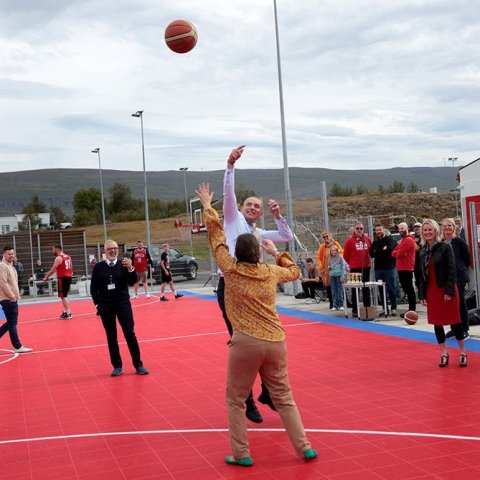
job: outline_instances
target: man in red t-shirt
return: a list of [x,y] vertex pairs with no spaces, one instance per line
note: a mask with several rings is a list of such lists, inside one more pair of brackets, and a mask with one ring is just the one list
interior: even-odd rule
[[132,264],[137,274],[137,281],[134,285],[134,294],[133,298],[138,298],[138,290],[140,281],[142,281],[145,292],[145,297],[150,299],[150,295],[148,291],[148,265],[150,265],[152,273],[154,272],[153,263],[150,254],[144,245],[142,241],[137,241],[137,246],[132,255]]
[[71,257],[67,254],[63,252],[63,247],[60,245],[53,245],[52,250],[56,257],[54,262],[51,268],[44,277],[43,281],[47,282],[48,278],[56,272],[58,293],[63,305],[63,312],[60,316],[61,319],[67,319],[72,318],[69,302],[68,295],[70,288],[73,272],[73,267]]

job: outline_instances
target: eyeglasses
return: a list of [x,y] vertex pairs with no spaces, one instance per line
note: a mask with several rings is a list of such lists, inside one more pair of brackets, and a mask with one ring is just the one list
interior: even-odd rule
[[355,230],[363,230],[363,227],[355,227]]
[[329,239],[329,237],[328,236],[324,236],[321,238],[325,239]]

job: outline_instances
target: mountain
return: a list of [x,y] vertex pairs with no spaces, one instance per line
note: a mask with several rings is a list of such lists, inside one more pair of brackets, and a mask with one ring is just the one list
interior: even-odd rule
[[[453,167],[426,167],[396,168],[377,170],[335,170],[323,168],[298,168],[294,167],[289,169],[290,187],[293,199],[321,198],[321,182],[325,180],[328,192],[334,183],[355,189],[359,184],[371,189],[381,185],[387,187],[395,181],[402,182],[406,188],[412,181],[422,190],[426,191],[435,186],[440,192],[454,189],[457,169]],[[35,194],[48,206],[58,206],[68,214],[72,214],[72,202],[75,192],[84,188],[100,188],[99,170],[94,169],[45,169],[8,173],[0,173],[0,215],[8,215],[20,212]],[[268,170],[236,169],[236,187],[253,190],[259,197],[285,199],[284,176],[283,169]],[[185,199],[185,192],[183,171],[165,171],[163,172],[147,172],[148,197],[164,200]],[[143,172],[108,170],[102,170],[105,197],[109,196],[109,189],[116,183],[124,184],[130,187],[134,197],[144,198],[144,179]],[[218,198],[222,192],[223,170],[206,172],[189,170],[186,174],[187,193],[190,198],[195,196],[194,189],[201,181],[209,181]]]

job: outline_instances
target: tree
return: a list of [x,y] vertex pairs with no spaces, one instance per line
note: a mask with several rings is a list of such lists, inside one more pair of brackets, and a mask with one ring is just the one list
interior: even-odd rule
[[139,200],[133,199],[131,189],[126,185],[120,183],[116,183],[110,188],[109,213],[113,214],[117,213],[121,213],[126,210],[130,210],[135,209],[139,206]]
[[369,192],[368,188],[364,185],[363,184],[359,184],[356,188],[356,195],[361,195],[368,194]]
[[349,187],[343,187],[337,183],[334,183],[330,191],[330,195],[333,196],[352,196],[353,194],[353,189]]
[[394,181],[390,186],[388,189],[388,193],[403,193],[405,189],[405,188],[402,182],[398,181]]
[[73,207],[75,212],[82,210],[90,210],[92,211],[101,210],[101,194],[99,189],[94,187],[86,189],[81,189],[76,192],[73,199]]
[[343,196],[342,192],[343,192],[341,185],[335,182],[332,186],[329,195],[332,196]]
[[31,200],[24,208],[21,213],[25,215],[23,219],[19,225],[19,230],[24,231],[30,229],[37,229],[41,223],[40,213],[46,213],[47,209],[46,205],[41,201],[37,195],[34,195]]
[[408,185],[407,189],[408,193],[416,193],[420,191],[419,187],[414,183],[412,182]]
[[49,208],[50,218],[50,225],[54,227],[56,229],[60,229],[62,223],[67,222],[70,220],[60,207],[56,207],[52,206]]
[[83,226],[99,224],[103,221],[101,220],[102,216],[101,195],[99,188],[93,188],[86,189],[81,189],[76,192],[73,199],[74,217],[74,223],[79,226]]

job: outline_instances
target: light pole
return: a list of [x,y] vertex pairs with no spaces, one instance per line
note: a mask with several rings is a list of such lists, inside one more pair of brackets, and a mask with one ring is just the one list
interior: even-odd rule
[[[456,216],[458,216],[458,192],[456,176],[455,174],[455,180],[454,184],[455,192],[455,198],[456,212]],[[455,163],[458,159],[458,157],[451,157],[447,159],[449,160],[447,161],[452,162],[452,165],[454,169],[455,167]]]
[[[185,195],[186,208],[187,218],[187,223],[191,224],[192,220],[190,215],[190,211],[188,201],[187,187],[186,180],[186,173],[188,169],[188,167],[182,167],[178,170],[183,172],[184,187]],[[193,246],[192,237],[192,233],[191,231],[192,227],[190,224],[190,236],[189,234],[190,242],[190,246],[191,254],[193,257]]]
[[[294,230],[293,205],[290,186],[290,182],[288,161],[286,135],[283,94],[283,88],[281,64],[281,58],[278,21],[277,8],[276,0],[273,1],[274,11],[275,35],[276,42],[277,64],[280,113],[282,141],[284,177],[287,217],[287,221],[293,232]],[[296,251],[295,238],[289,241],[289,252],[296,261]],[[293,282],[293,294],[295,295],[298,290],[297,282]]]
[[133,117],[140,118],[141,122],[141,129],[142,151],[143,166],[144,182],[144,197],[145,211],[146,233],[146,237],[147,245],[150,249],[151,244],[150,229],[149,215],[148,198],[147,179],[145,161],[144,135],[143,122],[143,110],[139,110],[131,115]]
[[92,153],[96,153],[98,156],[99,171],[100,181],[101,200],[102,212],[103,230],[104,232],[104,245],[106,244],[107,238],[106,218],[105,213],[104,193],[103,186],[102,171],[101,166],[100,147],[97,147],[90,152]]

